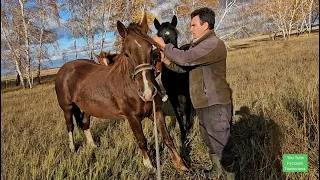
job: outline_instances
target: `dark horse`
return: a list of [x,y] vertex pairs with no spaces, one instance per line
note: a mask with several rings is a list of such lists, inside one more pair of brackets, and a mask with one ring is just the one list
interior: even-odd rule
[[[181,133],[181,139],[184,140],[186,139],[187,132],[191,129],[193,122],[192,112],[194,112],[190,97],[189,90],[189,72],[183,73],[177,73],[169,69],[164,65],[162,65],[162,69],[161,78],[162,82],[168,96],[168,98],[174,110],[174,112],[178,121]],[[155,17],[154,22],[154,27],[158,30],[157,35],[163,38],[166,44],[170,43],[177,47],[178,30],[176,29],[177,21],[176,16],[173,16],[171,23],[169,22],[163,22],[161,25]],[[187,49],[191,46],[187,44],[181,47],[180,49]]]
[[75,150],[73,139],[73,131],[74,127],[72,117],[74,115],[77,123],[81,128],[86,136],[88,144],[95,146],[89,129],[90,121],[90,116],[93,116],[104,119],[127,119],[140,148],[142,152],[144,165],[149,168],[153,168],[147,152],[147,142],[143,132],[141,122],[143,118],[152,116],[152,101],[155,100],[156,106],[156,119],[159,133],[169,150],[172,159],[176,167],[181,170],[187,170],[180,156],[177,151],[171,138],[166,129],[163,113],[160,108],[162,102],[154,85],[155,84],[154,73],[151,64],[151,53],[153,42],[151,38],[147,35],[148,27],[146,14],[140,24],[132,23],[126,28],[119,20],[117,23],[117,29],[123,40],[123,46],[122,51],[116,58],[115,63],[111,66],[103,66],[89,60],[75,60],[67,63],[61,67],[56,77],[55,88],[59,104],[64,113],[69,137],[69,146],[71,150]]

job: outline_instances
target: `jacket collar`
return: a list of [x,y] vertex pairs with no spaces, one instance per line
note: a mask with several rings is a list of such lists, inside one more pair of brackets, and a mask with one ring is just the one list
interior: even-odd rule
[[202,41],[206,39],[211,36],[216,36],[215,32],[213,31],[215,30],[210,30],[210,31],[204,34],[204,35],[197,39],[194,39],[191,43],[192,46],[194,46],[198,44]]

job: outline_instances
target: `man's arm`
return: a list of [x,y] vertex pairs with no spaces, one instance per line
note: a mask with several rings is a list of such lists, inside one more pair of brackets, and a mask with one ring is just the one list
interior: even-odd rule
[[186,73],[187,71],[181,68],[181,67],[174,63],[172,63],[169,65],[165,64],[166,67],[171,70],[178,73]]
[[200,59],[208,54],[216,48],[218,43],[218,39],[215,37],[211,37],[207,39],[206,39],[201,42],[196,46],[190,49],[186,50],[181,50],[176,48],[171,44],[167,44],[164,49],[164,54],[171,60],[180,65],[185,66],[192,66],[204,64],[211,63],[215,62],[215,59],[210,59],[206,58],[206,60],[203,60],[203,58],[200,62],[199,59]]
[[164,56],[163,52],[160,52],[161,56],[161,62],[163,62],[167,68],[175,72],[179,73],[183,73],[187,72],[187,71],[183,69],[179,66],[168,59]]

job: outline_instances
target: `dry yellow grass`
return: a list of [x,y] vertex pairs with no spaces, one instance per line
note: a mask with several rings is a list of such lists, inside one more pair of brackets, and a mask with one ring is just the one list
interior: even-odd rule
[[[319,131],[318,127],[319,119],[318,113],[319,107],[319,56],[318,35],[310,35],[291,39],[287,41],[263,41],[241,45],[229,52],[227,65],[228,71],[227,77],[232,87],[236,115],[232,129],[236,150],[241,158],[241,179],[319,179],[318,169]],[[144,168],[140,151],[134,139],[128,123],[124,121],[104,120],[93,118],[92,131],[95,140],[100,145],[95,150],[85,146],[85,138],[82,132],[75,128],[75,143],[79,148],[76,153],[69,152],[68,146],[67,133],[62,112],[57,103],[53,83],[43,84],[32,89],[18,90],[2,92],[1,105],[1,179],[5,180],[18,179],[155,179],[155,175]],[[198,119],[195,123],[191,136],[190,152],[187,158],[193,171],[186,174],[182,174],[174,168],[166,147],[160,149],[163,179],[205,179],[205,175],[200,169],[210,169],[210,163],[206,148],[199,134]],[[282,154],[309,154],[309,173],[282,173]],[[154,166],[155,154],[152,121],[144,120],[143,125]],[[166,117],[167,125],[171,135],[174,139],[176,145],[180,150],[179,129],[171,117]]]

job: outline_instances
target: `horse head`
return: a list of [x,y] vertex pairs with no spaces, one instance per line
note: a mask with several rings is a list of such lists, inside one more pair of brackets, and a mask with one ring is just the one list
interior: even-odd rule
[[153,40],[147,35],[148,29],[149,31],[146,13],[142,20],[139,24],[135,23],[130,23],[128,27],[125,27],[119,20],[117,23],[117,29],[119,33],[123,39],[122,48],[122,53],[121,53],[128,63],[128,67],[132,74],[132,78],[136,83],[138,87],[138,93],[142,100],[147,101],[152,101],[154,97],[157,93],[157,89],[155,87],[153,83],[152,78],[154,78],[152,71],[153,71],[153,67],[151,64],[151,59]]
[[95,54],[94,54],[97,59],[99,64],[105,65],[107,66],[111,64],[111,61],[108,57],[109,54],[110,56],[110,51],[107,53],[103,51],[101,51],[99,55]]
[[163,38],[165,43],[172,43],[176,48],[177,46],[177,40],[179,32],[178,31],[176,28],[177,22],[177,17],[174,15],[171,21],[171,23],[169,22],[163,22],[161,25],[160,23],[155,17],[154,21],[154,25],[157,30],[158,30],[157,35],[158,36]]

